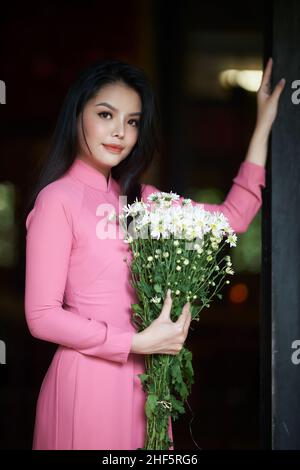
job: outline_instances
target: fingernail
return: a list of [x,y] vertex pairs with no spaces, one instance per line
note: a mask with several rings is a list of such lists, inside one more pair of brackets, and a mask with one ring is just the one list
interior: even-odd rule
[[167,292],[167,296],[170,297],[171,295],[171,289],[168,289]]

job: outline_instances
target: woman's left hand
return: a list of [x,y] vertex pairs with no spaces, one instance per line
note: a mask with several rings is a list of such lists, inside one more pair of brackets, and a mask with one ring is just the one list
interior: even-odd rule
[[277,84],[272,93],[271,92],[271,77],[273,61],[270,57],[265,68],[263,75],[260,87],[257,93],[257,117],[256,126],[259,130],[269,134],[273,123],[276,117],[279,98],[283,89],[285,85],[285,78],[281,79]]

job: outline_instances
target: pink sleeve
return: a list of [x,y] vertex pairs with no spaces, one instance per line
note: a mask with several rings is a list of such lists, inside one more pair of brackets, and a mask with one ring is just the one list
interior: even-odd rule
[[251,162],[245,161],[241,163],[238,173],[233,180],[233,184],[227,195],[225,201],[221,204],[208,204],[204,203],[204,209],[208,211],[220,211],[226,216],[233,230],[238,233],[242,233],[247,231],[249,225],[261,207],[262,201],[261,187],[265,187],[265,167]]
[[26,244],[25,310],[26,320],[31,334],[35,337],[74,349],[84,354],[95,356],[109,360],[123,363],[127,362],[131,346],[134,331],[125,331],[102,321],[85,318],[62,308],[64,294],[73,239],[72,221],[67,205],[62,202],[63,198],[57,191],[50,187],[45,187],[38,195],[34,207],[27,217],[26,222],[27,233]]
[[[215,211],[222,212],[228,219],[229,223],[234,231],[238,233],[246,232],[248,227],[260,208],[262,203],[261,187],[265,187],[265,167],[248,161],[243,161],[236,176],[233,180],[233,184],[227,195],[225,201],[221,204],[215,204],[203,203],[204,209],[211,212]],[[143,197],[146,201],[147,196],[152,192],[161,191],[152,185],[144,185]],[[201,203],[192,201],[193,206]]]

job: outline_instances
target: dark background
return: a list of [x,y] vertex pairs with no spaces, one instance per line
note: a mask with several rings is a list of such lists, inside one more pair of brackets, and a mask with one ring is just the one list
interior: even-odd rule
[[[9,184],[13,195],[10,201],[13,213],[12,223],[6,226],[1,218],[1,191],[0,196],[0,339],[6,343],[6,364],[0,365],[0,449],[31,449],[35,407],[40,386],[56,346],[33,338],[28,331],[24,315],[25,230],[24,209],[37,166],[44,157],[66,91],[81,68],[100,58],[118,58],[143,67],[152,82],[159,99],[163,120],[163,152],[145,176],[144,181],[195,199],[215,202],[218,195],[224,199],[243,159],[255,124],[255,94],[239,88],[225,90],[218,84],[217,73],[226,68],[261,68],[264,43],[264,31],[269,18],[261,2],[203,2],[188,0],[183,2],[134,0],[108,2],[99,0],[79,3],[42,2],[16,3],[12,1],[1,4],[0,27],[0,49],[1,55],[0,78],[6,85],[6,104],[0,107],[0,186]],[[259,361],[260,213],[248,231],[256,229],[252,238],[245,238],[246,253],[254,253],[258,261],[254,267],[236,258],[237,274],[233,277],[231,285],[225,288],[223,301],[215,300],[210,309],[202,312],[200,321],[189,334],[187,345],[192,349],[195,379],[192,393],[188,401],[194,415],[191,427],[194,440],[202,449],[259,449]],[[185,415],[173,424],[175,449],[197,449],[188,428],[193,414],[187,406]],[[233,295],[239,290],[239,285],[246,286],[247,296]]]

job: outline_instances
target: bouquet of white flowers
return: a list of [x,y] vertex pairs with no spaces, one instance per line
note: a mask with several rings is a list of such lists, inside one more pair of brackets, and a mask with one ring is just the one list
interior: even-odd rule
[[[219,292],[225,283],[231,282],[223,280],[228,275],[234,274],[230,257],[221,253],[226,244],[236,246],[237,237],[230,226],[224,214],[216,212],[211,213],[204,210],[203,205],[199,204],[193,205],[191,199],[185,199],[174,193],[156,192],[147,197],[148,203],[137,201],[124,207],[119,219],[125,232],[124,241],[130,245],[133,256],[130,266],[132,286],[135,288],[140,304],[132,304],[133,315],[131,320],[139,332],[144,330],[159,316],[167,289],[171,289],[173,301],[171,315],[171,320],[176,321],[180,315],[184,304],[189,301],[192,320],[198,321],[200,311],[205,307],[209,307],[214,296],[223,297]],[[168,436],[169,416],[174,420],[185,411],[183,405],[190,392],[193,381],[192,353],[184,345],[177,355],[155,354],[145,356],[145,373],[139,376],[147,396],[145,411],[147,418],[147,434],[144,449],[161,449],[168,450],[173,443]],[[132,218],[129,225],[126,220],[128,216]]]

